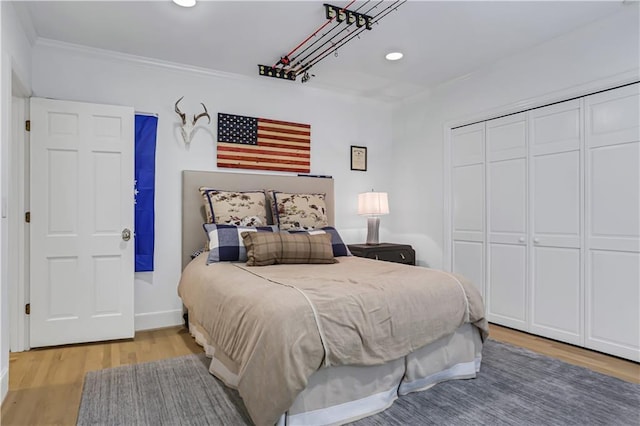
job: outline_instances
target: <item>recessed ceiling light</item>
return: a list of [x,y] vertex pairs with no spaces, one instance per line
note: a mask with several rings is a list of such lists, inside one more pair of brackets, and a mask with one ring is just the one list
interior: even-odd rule
[[173,0],[174,3],[180,6],[185,7],[191,7],[195,6],[196,2],[196,0]]
[[399,52],[390,52],[384,57],[388,60],[391,61],[395,61],[400,59],[403,57],[403,53]]

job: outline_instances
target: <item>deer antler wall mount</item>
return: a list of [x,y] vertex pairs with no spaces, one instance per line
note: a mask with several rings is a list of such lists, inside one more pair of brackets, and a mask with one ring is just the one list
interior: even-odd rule
[[192,120],[188,120],[185,113],[184,113],[179,109],[178,104],[184,97],[183,95],[175,104],[175,112],[180,116],[182,123],[180,127],[182,136],[185,144],[189,144],[191,141],[192,135],[196,122],[202,117],[208,117],[208,122],[210,125],[211,118],[204,103],[200,103],[203,106],[204,112],[197,115],[194,115]]

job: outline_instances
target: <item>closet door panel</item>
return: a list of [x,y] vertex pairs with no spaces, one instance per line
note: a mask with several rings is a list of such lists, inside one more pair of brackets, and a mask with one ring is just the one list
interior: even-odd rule
[[485,294],[483,286],[484,280],[484,267],[485,263],[484,254],[484,243],[480,242],[462,241],[454,241],[453,246],[453,272],[461,275],[467,278],[476,285],[481,294]]
[[478,164],[467,166],[460,166],[453,168],[452,185],[454,191],[453,198],[453,234],[454,240],[461,239],[465,240],[484,241],[484,211],[485,207],[484,200],[484,165]]
[[456,166],[483,163],[485,155],[484,138],[485,128],[483,123],[476,124],[457,128],[452,130],[451,137],[452,166]]
[[532,254],[534,268],[533,272],[532,287],[531,331],[538,334],[575,344],[582,345],[581,310],[581,287],[580,250],[576,248],[542,247],[533,247]]
[[530,119],[529,123],[530,135],[531,153],[535,155],[565,151],[570,151],[579,149],[582,143],[582,121],[581,100],[573,100],[545,107],[540,108],[530,111]]
[[487,157],[488,161],[496,161],[521,157],[526,157],[527,150],[526,139],[526,113],[520,113],[489,121],[486,126],[487,140]]
[[640,156],[640,142],[609,145],[590,149],[590,201],[589,205],[590,221],[589,234],[591,242],[602,248],[608,248],[614,250],[632,250],[637,249],[640,230],[640,170],[638,166],[638,160]]
[[488,317],[489,321],[522,330],[526,330],[526,291],[525,284],[527,259],[525,246],[520,245],[498,244],[490,244],[490,286],[488,290]]
[[591,148],[602,146],[620,144],[638,141],[638,123],[640,115],[640,105],[638,83],[587,97],[589,107],[587,111],[587,132],[589,136],[589,144]]
[[587,347],[613,354],[640,362],[640,317],[638,309],[640,301],[640,253],[603,250],[590,250],[587,289],[588,287],[587,308]]
[[480,123],[451,130],[451,205],[452,243],[451,248],[452,270],[466,277],[474,283],[484,297],[485,283],[485,160],[485,123]]
[[526,113],[521,113],[487,122],[487,176],[488,242],[487,309],[489,320],[503,325],[527,331],[526,301],[527,297],[527,174],[527,148]]
[[497,237],[513,237],[516,241],[508,241],[502,240],[502,242],[515,242],[526,234],[526,158],[493,162],[489,164],[489,183],[490,187],[489,198],[490,220],[489,225],[490,241],[495,241]]
[[581,220],[581,206],[580,202],[581,184],[580,151],[571,151],[552,154],[534,156],[532,160],[532,200],[534,243],[567,247],[580,247]]
[[590,96],[585,99],[586,117],[586,173],[585,246],[587,253],[586,278],[586,317],[585,343],[588,347],[640,362],[640,146],[640,84],[635,84]]
[[530,261],[530,329],[533,333],[575,344],[583,345],[583,321],[584,317],[582,271],[582,202],[583,198],[582,171],[582,100],[573,100],[533,110],[530,116],[530,139],[531,143],[530,160],[530,203],[531,225],[530,242],[532,246]]

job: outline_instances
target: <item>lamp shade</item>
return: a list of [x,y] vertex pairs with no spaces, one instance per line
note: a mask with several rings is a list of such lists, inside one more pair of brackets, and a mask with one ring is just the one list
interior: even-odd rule
[[196,0],[173,0],[174,3],[180,6],[185,7],[191,7],[195,6],[196,2]]
[[360,193],[358,197],[358,214],[361,215],[374,215],[373,216],[389,214],[388,194],[384,192],[368,192],[364,193]]

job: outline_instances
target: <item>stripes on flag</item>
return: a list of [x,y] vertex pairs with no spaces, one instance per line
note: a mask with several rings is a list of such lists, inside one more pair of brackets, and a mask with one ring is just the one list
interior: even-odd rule
[[274,120],[218,113],[218,128],[217,167],[306,173],[310,173],[310,125]]

